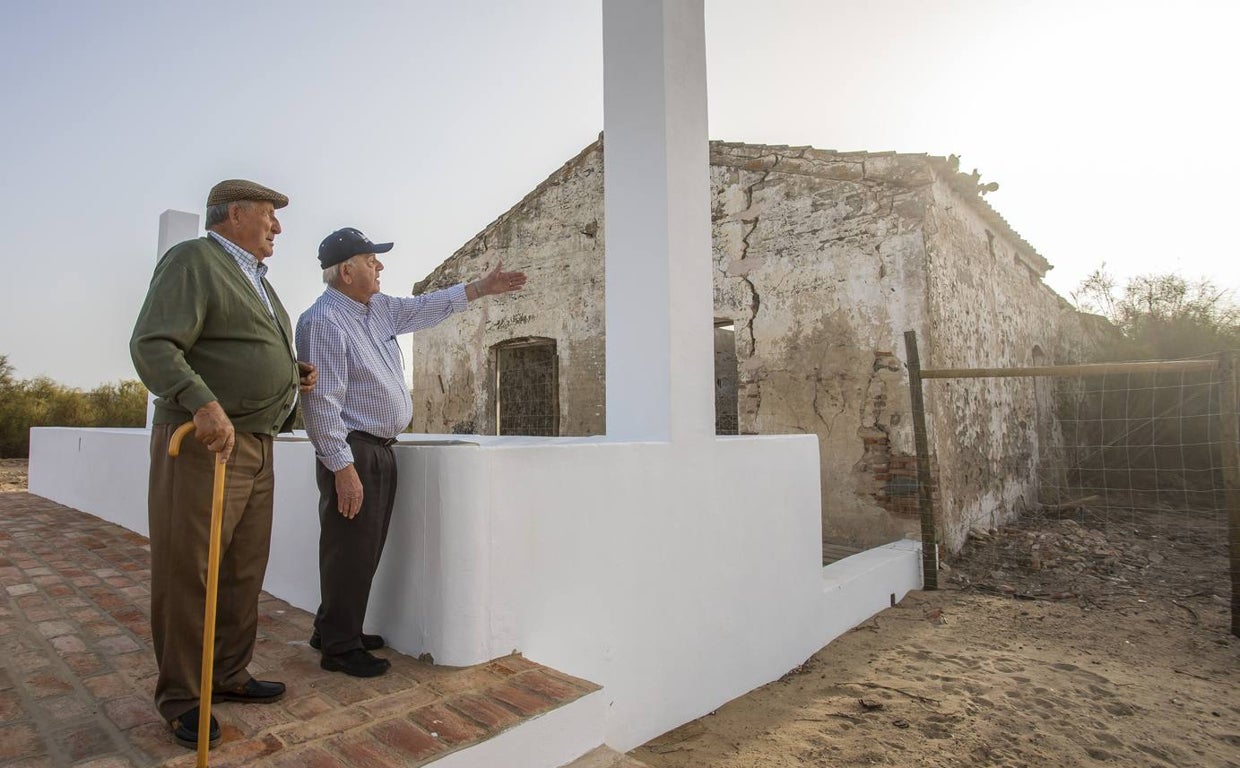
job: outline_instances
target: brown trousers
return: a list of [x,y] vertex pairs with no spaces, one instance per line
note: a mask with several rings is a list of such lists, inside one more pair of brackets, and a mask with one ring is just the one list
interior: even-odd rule
[[[165,720],[173,720],[199,704],[207,566],[215,457],[191,433],[183,440],[179,457],[168,457],[169,438],[177,425],[159,424],[152,428],[148,509],[151,558],[151,620],[154,649],[159,670],[154,703]],[[271,436],[239,432],[226,471],[212,687],[217,690],[239,687],[250,678],[246,668],[252,657],[257,634],[258,599],[267,566],[271,533],[274,483]]]

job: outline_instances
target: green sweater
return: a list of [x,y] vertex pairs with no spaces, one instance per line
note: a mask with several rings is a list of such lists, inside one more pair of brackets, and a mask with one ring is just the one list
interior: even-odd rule
[[291,429],[300,376],[291,344],[293,338],[289,318],[271,285],[263,280],[277,319],[273,319],[255,290],[233,258],[213,239],[205,237],[174,245],[158,262],[130,341],[130,351],[138,375],[149,390],[156,395],[154,423],[179,423],[190,420],[195,410],[217,399],[237,431],[272,434]]

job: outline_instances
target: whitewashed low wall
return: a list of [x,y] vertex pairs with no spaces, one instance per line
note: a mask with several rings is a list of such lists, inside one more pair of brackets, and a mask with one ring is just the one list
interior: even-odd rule
[[[855,556],[823,569],[821,563],[817,440],[812,436],[721,438],[690,446],[616,442],[601,438],[471,438],[447,442],[436,436],[403,436],[396,449],[400,478],[397,507],[370,606],[367,629],[383,633],[395,649],[413,655],[430,652],[437,663],[466,666],[517,651],[536,661],[599,683],[607,700],[606,743],[624,751],[780,676],[834,638],[921,584],[916,545],[903,542]],[[149,434],[144,430],[47,429],[32,430],[30,491],[144,533]],[[312,446],[303,439],[279,439],[275,451],[277,481],[273,549],[265,589],[308,611],[317,607],[317,497]]]
[[115,523],[145,536],[149,535],[147,500],[150,434],[146,429],[105,429],[33,428],[30,433],[29,470],[28,484],[30,492]]

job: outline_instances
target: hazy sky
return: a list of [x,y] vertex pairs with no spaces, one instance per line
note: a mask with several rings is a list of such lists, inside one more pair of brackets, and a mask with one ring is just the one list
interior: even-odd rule
[[[290,195],[269,276],[294,318],[322,291],[315,249],[324,235],[340,226],[357,226],[376,240],[395,240],[383,279],[388,293],[407,289],[598,135],[602,127],[601,9],[598,0],[213,2],[102,0],[0,0],[0,230],[8,236],[5,277],[0,285],[0,348],[23,378],[43,374],[80,388],[133,376],[126,344],[154,263],[159,214],[169,208],[201,214],[207,190],[220,178],[249,177]],[[1240,254],[1226,222],[1236,221],[1234,179],[1240,176],[1236,98],[1240,2],[1051,0],[706,0],[711,138],[834,149],[959,154],[962,168],[1002,185],[989,202],[1055,266],[1047,281],[1064,296],[1103,261],[1117,277],[1170,271],[1240,290]]]

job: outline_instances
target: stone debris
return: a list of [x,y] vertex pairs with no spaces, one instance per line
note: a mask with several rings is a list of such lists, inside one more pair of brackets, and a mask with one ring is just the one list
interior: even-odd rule
[[1002,528],[973,528],[963,550],[953,560],[954,570],[947,575],[948,582],[961,586],[1017,596],[1047,599],[1089,598],[1115,594],[1179,597],[1225,593],[1227,585],[1227,522],[1224,512],[1092,508],[1080,510],[1075,519],[1029,514]]

